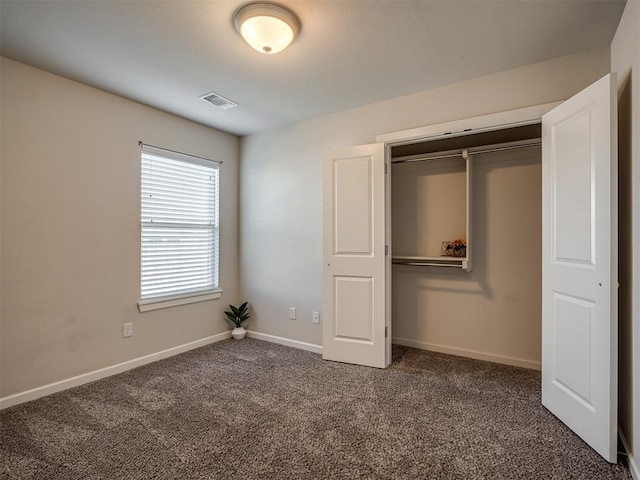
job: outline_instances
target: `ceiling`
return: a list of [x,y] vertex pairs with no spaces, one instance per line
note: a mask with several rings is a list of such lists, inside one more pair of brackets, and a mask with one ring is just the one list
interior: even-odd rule
[[[237,135],[245,135],[311,117],[339,111],[585,50],[610,45],[625,4],[625,0],[341,0],[280,0],[299,17],[303,28],[288,50],[272,55],[264,55],[250,48],[233,29],[232,14],[245,0],[175,1],[44,0],[0,1],[0,51],[1,55]],[[211,90],[240,104],[234,109],[220,110],[198,98]]]

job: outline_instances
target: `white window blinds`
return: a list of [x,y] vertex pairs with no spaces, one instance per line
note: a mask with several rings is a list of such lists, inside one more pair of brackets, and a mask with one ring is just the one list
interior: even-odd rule
[[219,181],[219,163],[148,146],[142,144],[141,165],[141,300],[158,299],[207,293],[218,289],[218,261],[219,215],[218,211]]

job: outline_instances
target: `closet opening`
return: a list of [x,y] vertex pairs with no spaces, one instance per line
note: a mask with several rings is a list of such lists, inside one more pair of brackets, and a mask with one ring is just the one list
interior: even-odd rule
[[460,132],[390,146],[391,224],[391,295],[392,343],[511,365],[537,369],[541,367],[542,239],[541,142],[541,123],[537,123],[481,132]]

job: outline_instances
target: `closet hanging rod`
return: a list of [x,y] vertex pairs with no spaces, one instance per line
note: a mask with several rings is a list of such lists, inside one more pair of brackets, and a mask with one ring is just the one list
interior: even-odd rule
[[394,164],[409,163],[441,159],[454,158],[458,157],[462,158],[462,149],[459,152],[447,154],[431,156],[425,156],[421,155],[403,158],[402,157],[398,160],[392,160],[391,163]]
[[[498,144],[494,146],[478,147],[467,148],[469,155],[476,155],[517,149],[538,146],[542,145],[541,138],[519,141],[502,144]],[[418,162],[431,160],[451,158],[462,157],[465,149],[461,149],[458,151],[452,151],[439,155],[416,155],[399,158],[391,161],[392,164],[397,164]]]
[[491,153],[501,151],[513,150],[523,148],[527,148],[537,146],[541,146],[542,142],[540,138],[521,142],[515,142],[501,146],[489,147],[485,148],[481,147],[473,148],[469,148],[469,154],[473,154],[475,155],[480,154]]

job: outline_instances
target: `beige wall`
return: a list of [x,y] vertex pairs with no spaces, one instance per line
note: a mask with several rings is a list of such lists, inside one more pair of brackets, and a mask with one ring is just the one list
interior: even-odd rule
[[[10,60],[1,59],[1,169],[1,260],[1,393],[3,397],[227,331],[222,316],[223,306],[238,300],[238,204],[238,138]],[[139,294],[139,155],[138,141],[224,161],[221,171],[221,287],[225,290],[222,299],[140,314],[136,306]],[[134,322],[134,337],[122,339],[122,322]]]
[[635,478],[640,478],[640,292],[639,286],[640,282],[640,1],[629,0],[627,4],[611,47],[611,70],[618,73],[619,165],[619,274],[620,278],[619,305],[620,312],[619,321],[619,418],[621,431],[626,439]]
[[[252,302],[255,315],[249,328],[262,333],[317,345],[321,345],[321,326],[311,324],[311,311],[321,309],[322,299],[321,263],[322,213],[322,152],[328,148],[370,143],[380,134],[566,99],[609,71],[609,49],[599,49],[553,60],[309,120],[243,138],[241,152],[241,288],[243,297]],[[524,290],[537,288],[535,278],[530,278],[531,283],[519,284],[518,291],[496,291],[483,301],[492,307],[476,317],[479,324],[492,325],[491,315],[498,310],[503,317],[500,323],[519,329],[511,305],[514,299],[524,299]],[[492,350],[492,343],[473,344],[476,331],[461,328],[447,334],[448,347]],[[446,292],[432,292],[442,305],[443,315],[456,308],[457,297]],[[394,330],[422,335],[417,341],[429,342],[427,332],[417,332],[415,326],[401,324],[412,319],[394,319]],[[288,320],[289,306],[298,307],[298,320]],[[524,358],[535,358],[535,351],[517,353]],[[486,215],[495,216],[494,205],[488,205]],[[536,166],[526,166],[532,171],[526,175],[536,176]],[[507,170],[494,173],[500,176]],[[526,278],[524,270],[518,274]],[[484,275],[480,269],[476,275]]]

